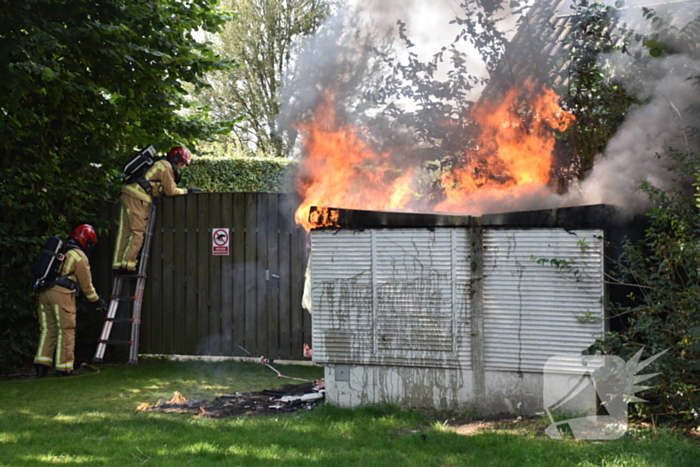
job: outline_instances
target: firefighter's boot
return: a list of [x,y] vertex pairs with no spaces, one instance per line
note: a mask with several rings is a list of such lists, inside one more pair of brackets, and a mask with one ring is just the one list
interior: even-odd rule
[[34,364],[35,369],[37,378],[42,378],[46,376],[48,372],[49,368],[48,366],[41,364]]

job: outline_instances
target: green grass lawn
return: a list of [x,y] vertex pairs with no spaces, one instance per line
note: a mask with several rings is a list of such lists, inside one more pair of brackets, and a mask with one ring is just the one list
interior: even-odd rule
[[[193,417],[189,415],[135,411],[141,403],[155,404],[159,399],[170,399],[176,390],[190,399],[209,400],[221,394],[276,388],[293,381],[278,378],[272,370],[256,363],[225,362],[215,363],[142,360],[135,366],[105,366],[99,373],[61,379],[50,376],[41,380],[0,381],[0,466],[214,466],[218,465],[381,466],[650,466],[700,466],[700,445],[668,430],[633,430],[620,440],[602,442],[550,439],[541,432],[547,422],[515,424],[508,429],[482,430],[468,436],[455,433],[448,425],[424,414],[390,407],[377,407],[354,410],[339,409],[325,405],[309,410],[271,416],[214,419]],[[316,367],[273,365],[285,375],[308,379],[322,378],[322,369]]]

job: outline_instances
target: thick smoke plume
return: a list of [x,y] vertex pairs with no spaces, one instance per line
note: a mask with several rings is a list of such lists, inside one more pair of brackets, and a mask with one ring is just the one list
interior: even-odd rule
[[665,190],[673,189],[677,175],[668,170],[669,162],[666,156],[670,147],[680,151],[697,150],[692,136],[687,134],[687,127],[698,125],[698,110],[700,106],[700,95],[694,87],[694,82],[688,79],[688,73],[700,74],[700,68],[697,63],[682,55],[668,58],[652,60],[645,72],[646,79],[642,97],[648,97],[648,102],[633,109],[628,115],[620,129],[607,145],[604,156],[599,159],[581,185],[580,192],[573,194],[568,202],[576,201],[576,204],[593,204],[602,203],[618,205],[632,212],[637,212],[648,207],[646,197],[638,191],[642,182],[647,182],[658,188]]

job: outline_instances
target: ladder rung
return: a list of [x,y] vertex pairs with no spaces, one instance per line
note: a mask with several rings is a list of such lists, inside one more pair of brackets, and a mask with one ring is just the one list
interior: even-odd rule
[[106,340],[98,339],[98,342],[102,344],[111,345],[131,345],[132,341],[112,340],[108,339]]
[[136,296],[125,296],[121,295],[123,296],[110,296],[111,301],[112,300],[121,301],[134,301],[136,298]]
[[134,322],[134,319],[132,318],[111,318],[105,317],[104,320],[106,321],[110,321],[116,323],[127,323]]

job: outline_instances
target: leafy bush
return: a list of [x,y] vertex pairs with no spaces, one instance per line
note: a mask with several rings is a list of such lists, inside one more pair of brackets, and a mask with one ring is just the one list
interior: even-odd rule
[[625,242],[614,275],[619,284],[632,285],[635,291],[628,295],[629,304],[613,304],[612,317],[622,319],[622,328],[609,333],[590,350],[601,350],[605,353],[617,355],[627,360],[643,346],[645,359],[668,349],[667,353],[649,367],[660,374],[648,383],[654,387],[641,396],[651,404],[639,404],[637,415],[645,417],[654,416],[672,417],[677,420],[697,419],[700,415],[700,304],[700,220],[693,196],[689,194],[687,178],[682,175],[696,172],[700,159],[699,155],[674,153],[675,169],[679,175],[677,190],[666,192],[647,184],[641,187],[656,205],[648,213],[650,224],[643,240],[637,243]]
[[274,158],[257,158],[243,157],[217,158],[201,157],[193,160],[192,164],[182,171],[182,177],[181,186],[195,187],[210,192],[284,192],[293,191],[292,181],[297,168],[297,163],[286,159]]

